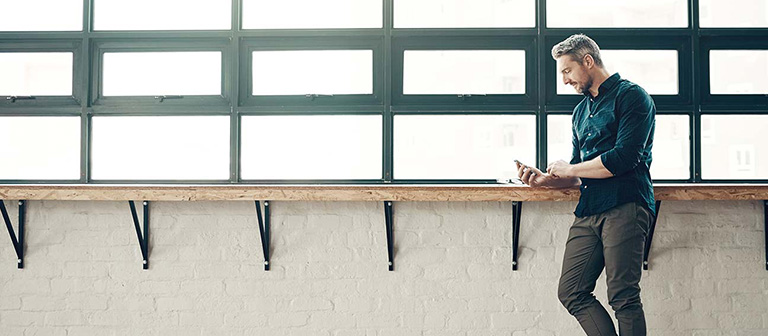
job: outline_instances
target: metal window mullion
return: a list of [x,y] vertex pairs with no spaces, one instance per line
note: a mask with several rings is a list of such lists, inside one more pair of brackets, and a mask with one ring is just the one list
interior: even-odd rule
[[[92,28],[94,19],[93,10],[95,0],[83,0],[83,16],[81,53],[80,78],[82,78],[79,98],[81,107],[80,124],[80,132],[81,136],[80,143],[80,183],[86,184],[90,182],[91,178],[91,158],[92,121],[90,113],[91,92],[92,78],[91,74],[92,68],[92,61],[90,49]],[[75,77],[79,74],[73,74]]]
[[692,32],[691,41],[692,45],[691,52],[691,74],[692,90],[693,116],[691,122],[691,153],[690,157],[691,171],[691,182],[697,183],[702,181],[701,170],[702,159],[701,134],[701,117],[702,75],[699,71],[702,67],[701,60],[699,10],[699,0],[690,0],[689,5],[690,20],[689,24]]
[[393,78],[402,78],[400,77],[393,77],[392,68],[393,63],[392,46],[392,34],[394,18],[394,0],[383,0],[384,27],[383,70],[384,77],[383,98],[384,109],[382,115],[383,142],[382,155],[383,173],[382,178],[385,183],[389,183],[393,181],[394,177],[393,172],[394,148],[394,115],[392,109],[392,86]]
[[231,65],[230,72],[230,118],[230,173],[229,175],[230,183],[237,183],[241,181],[240,163],[241,143],[241,120],[239,107],[240,95],[240,76],[247,76],[247,74],[241,72],[240,60],[240,37],[242,25],[242,0],[232,0],[232,14],[230,44],[229,48]]
[[545,107],[547,95],[546,78],[546,65],[548,61],[546,49],[547,47],[543,32],[547,28],[543,26],[546,24],[546,0],[536,0],[536,10],[535,8],[537,34],[536,43],[538,64],[537,65],[537,111],[537,134],[536,149],[538,165],[540,169],[545,170],[549,160],[548,155],[548,128],[547,112]]

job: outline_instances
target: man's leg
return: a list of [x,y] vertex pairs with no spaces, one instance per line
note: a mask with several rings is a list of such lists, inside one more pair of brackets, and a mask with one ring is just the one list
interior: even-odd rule
[[593,295],[596,281],[604,268],[603,249],[599,234],[595,227],[596,215],[583,218],[576,218],[570,229],[565,251],[561,275],[559,283],[558,294],[559,299],[569,312],[576,318],[588,336],[601,336],[616,335],[614,324],[609,315]]
[[602,229],[602,235],[606,272],[607,291],[609,302],[614,311],[619,324],[619,336],[646,336],[646,323],[640,297],[640,288],[639,284],[642,272],[642,264],[645,241],[651,218],[650,212],[637,203],[631,202],[620,206],[611,211],[605,213],[605,219]]

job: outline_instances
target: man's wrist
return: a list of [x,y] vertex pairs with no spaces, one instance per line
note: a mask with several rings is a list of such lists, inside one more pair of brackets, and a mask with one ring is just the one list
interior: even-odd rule
[[566,166],[566,176],[573,177],[577,177],[576,174],[576,165],[571,165],[573,164]]

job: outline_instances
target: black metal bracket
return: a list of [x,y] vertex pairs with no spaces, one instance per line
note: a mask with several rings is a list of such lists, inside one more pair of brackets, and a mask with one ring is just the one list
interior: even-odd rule
[[393,201],[385,201],[384,204],[386,231],[388,254],[388,271],[394,271],[394,254],[393,231]]
[[765,214],[764,221],[764,228],[765,240],[764,242],[765,244],[766,261],[765,266],[767,271],[768,269],[768,200],[764,200],[764,216]]
[[24,239],[25,233],[24,229],[25,217],[25,200],[18,200],[19,211],[18,212],[19,219],[18,228],[19,232],[17,237],[15,233],[4,202],[0,199],[0,209],[12,242],[17,255],[17,264],[19,269],[24,269]]
[[524,202],[518,201],[512,201],[513,209],[513,224],[512,251],[513,257],[512,266],[512,270],[514,271],[518,270],[519,239],[520,227],[522,204]]
[[270,271],[270,218],[269,201],[264,201],[264,215],[262,218],[262,212],[261,208],[260,201],[255,201],[255,204],[257,212],[258,221],[261,240],[264,258],[265,271]]
[[649,264],[648,260],[651,247],[652,241],[654,234],[658,216],[662,201],[657,200],[655,205],[656,209],[656,212],[651,221],[647,238],[644,250],[643,259],[643,269],[648,270]]
[[143,225],[144,229],[143,236],[141,231],[139,221],[134,201],[129,201],[131,211],[135,228],[141,251],[143,259],[143,269],[147,270],[149,266],[149,252],[148,248],[149,236],[150,233],[149,228],[149,201],[143,201]]

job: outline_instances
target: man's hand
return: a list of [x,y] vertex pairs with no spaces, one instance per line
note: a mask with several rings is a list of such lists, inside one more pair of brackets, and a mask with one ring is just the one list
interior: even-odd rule
[[555,176],[559,178],[570,178],[575,177],[572,172],[572,165],[571,165],[563,160],[559,160],[549,164],[547,168],[548,173]]
[[548,187],[550,183],[554,178],[549,174],[545,174],[538,169],[537,168],[528,166],[516,160],[516,164],[518,169],[518,176],[523,182],[531,187]]

